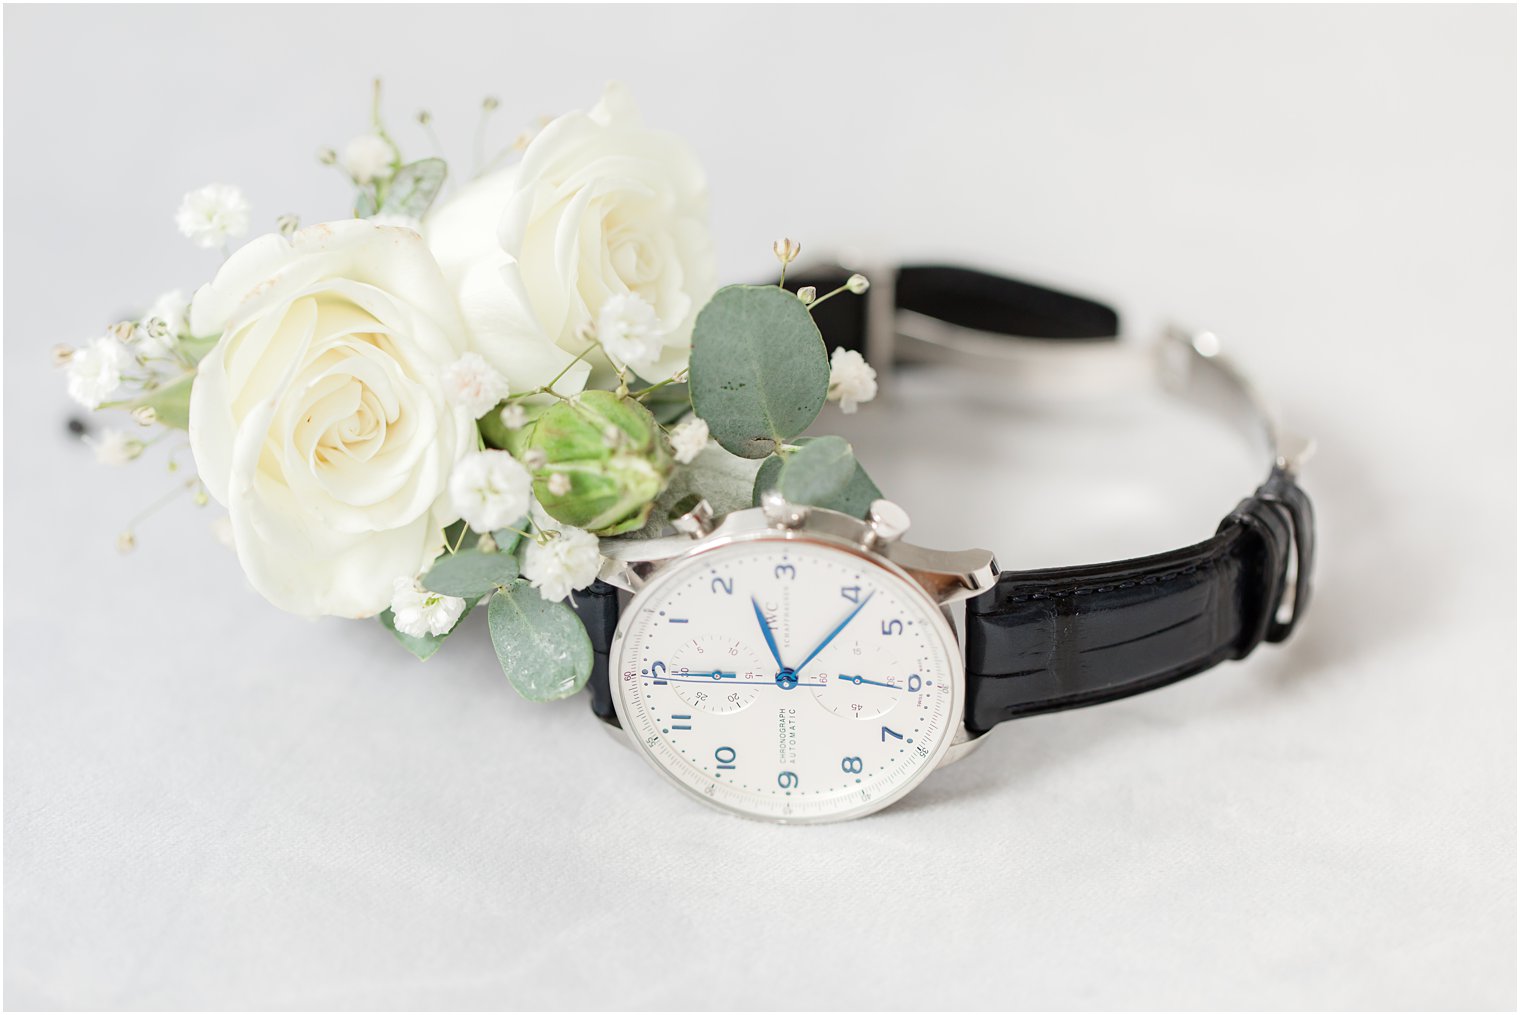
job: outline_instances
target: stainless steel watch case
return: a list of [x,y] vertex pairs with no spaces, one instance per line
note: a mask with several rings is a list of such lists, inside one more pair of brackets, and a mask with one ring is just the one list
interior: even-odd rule
[[[953,606],[992,587],[999,572],[991,551],[978,549],[951,551],[928,549],[901,540],[910,523],[904,509],[887,500],[874,501],[865,520],[831,510],[788,503],[773,491],[767,494],[761,507],[739,510],[715,519],[705,502],[700,502],[674,522],[681,535],[645,540],[605,540],[602,549],[608,561],[600,578],[634,596],[660,573],[712,550],[752,540],[784,538],[810,542],[862,556],[915,585],[938,607],[949,645],[961,644]],[[965,757],[986,735],[970,733],[958,717],[958,729],[935,768]],[[616,659],[627,625],[620,620],[609,655]],[[957,700],[964,705],[964,667],[956,667]],[[625,722],[623,730],[607,726],[620,742],[633,747]],[[614,687],[614,706],[621,710],[621,696]],[[629,601],[622,615],[629,616]]]

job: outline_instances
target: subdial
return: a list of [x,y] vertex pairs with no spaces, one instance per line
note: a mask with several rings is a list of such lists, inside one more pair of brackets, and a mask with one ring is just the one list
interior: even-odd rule
[[673,654],[666,678],[678,697],[693,709],[715,714],[730,714],[742,710],[754,701],[767,685],[774,682],[774,675],[763,671],[760,657],[743,642],[723,635],[707,635],[689,639]]
[[861,652],[836,653],[829,661],[828,669],[807,675],[807,680],[822,684],[811,692],[821,706],[835,715],[858,720],[874,719],[891,711],[902,697],[910,677],[903,667],[895,662],[893,654],[868,648]]

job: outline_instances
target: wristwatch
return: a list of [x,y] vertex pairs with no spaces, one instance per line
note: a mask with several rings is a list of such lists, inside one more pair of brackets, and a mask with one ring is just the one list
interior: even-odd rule
[[[938,766],[960,758],[1006,720],[1105,702],[1157,688],[1287,638],[1308,605],[1314,548],[1314,513],[1296,478],[1312,444],[1281,432],[1249,383],[1221,354],[1213,334],[1169,329],[1154,343],[1120,342],[1118,314],[1100,302],[960,267],[908,266],[874,273],[867,299],[820,305],[815,317],[829,344],[860,351],[884,374],[897,364],[926,359],[964,361],[1038,382],[1061,371],[1142,376],[1238,425],[1263,453],[1268,476],[1205,540],[1183,548],[1111,563],[1000,573],[988,550],[933,551],[903,540],[908,516],[890,501],[876,500],[864,519],[763,494],[760,505],[716,517],[701,503],[676,520],[677,535],[633,542],[575,602],[597,655],[589,690],[593,712],[675,785],[700,800],[744,817],[794,824],[862,817],[902,798]],[[830,292],[847,275],[822,269],[794,282]],[[963,651],[954,621],[963,608]]]

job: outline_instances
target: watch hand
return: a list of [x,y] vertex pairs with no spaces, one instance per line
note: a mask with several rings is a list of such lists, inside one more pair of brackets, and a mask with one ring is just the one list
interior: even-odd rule
[[874,591],[864,598],[822,641],[794,670],[800,672],[843,630],[866,605],[874,595]]
[[[658,682],[682,682],[704,684],[709,684],[717,680],[734,680],[736,686],[776,686],[775,681],[769,678],[741,681],[737,680],[737,673],[716,670],[708,672],[688,672],[682,676],[663,676],[649,678]],[[793,686],[808,687],[824,687],[823,683],[810,683],[798,682]]]
[[756,598],[752,595],[752,602],[756,618],[759,623],[767,645],[772,656],[778,668],[784,668],[773,633]]
[[889,683],[871,680],[858,675],[851,675],[839,674],[838,679],[847,682],[853,683],[858,685],[864,684],[895,689],[896,685]]

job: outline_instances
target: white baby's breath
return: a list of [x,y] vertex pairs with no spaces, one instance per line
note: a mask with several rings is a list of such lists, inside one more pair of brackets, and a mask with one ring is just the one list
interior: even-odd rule
[[684,465],[692,462],[706,446],[709,438],[709,427],[705,421],[694,416],[674,427],[670,432],[669,437],[676,460]]
[[859,403],[870,401],[877,393],[876,371],[865,360],[858,351],[836,348],[832,354],[828,394],[829,399],[838,401],[843,412],[848,414],[856,411]]
[[617,293],[604,301],[597,318],[596,337],[609,358],[618,366],[630,368],[645,377],[664,352],[666,331],[653,306],[636,292]]
[[525,467],[505,451],[488,450],[466,454],[456,464],[449,480],[449,491],[455,508],[471,529],[481,533],[508,526],[527,512],[531,498],[531,476]]
[[358,183],[366,184],[378,179],[387,179],[393,174],[396,157],[395,149],[385,139],[373,134],[365,134],[354,138],[345,146],[340,160],[343,169]]
[[597,538],[587,531],[557,522],[545,516],[541,526],[555,534],[543,542],[529,541],[524,549],[522,573],[547,601],[561,601],[575,591],[591,584],[599,575],[602,562]]
[[410,578],[397,578],[394,583],[391,607],[394,627],[399,632],[413,637],[440,636],[450,632],[464,611],[465,603],[463,599],[421,589],[415,580]]
[[504,408],[499,414],[502,425],[508,429],[513,430],[519,429],[527,423],[527,411],[521,404],[513,403]]
[[110,334],[92,340],[82,348],[73,351],[69,358],[67,369],[67,386],[70,396],[85,408],[96,409],[120,387],[123,373],[132,363],[131,355],[123,344]]
[[107,428],[97,437],[87,436],[83,438],[84,442],[91,447],[99,464],[111,466],[119,466],[127,464],[140,456],[145,446],[143,442],[124,431],[114,428]]
[[505,378],[477,353],[468,352],[444,369],[443,380],[446,396],[451,403],[464,407],[473,418],[480,418],[511,393]]
[[137,351],[144,357],[150,359],[167,357],[172,353],[178,338],[186,332],[189,302],[181,290],[175,289],[160,295],[146,313],[134,331],[133,340]]
[[198,246],[210,249],[222,246],[230,240],[246,234],[250,221],[250,207],[241,190],[235,186],[224,184],[211,184],[185,194],[175,216],[176,224],[182,234],[189,238]]

